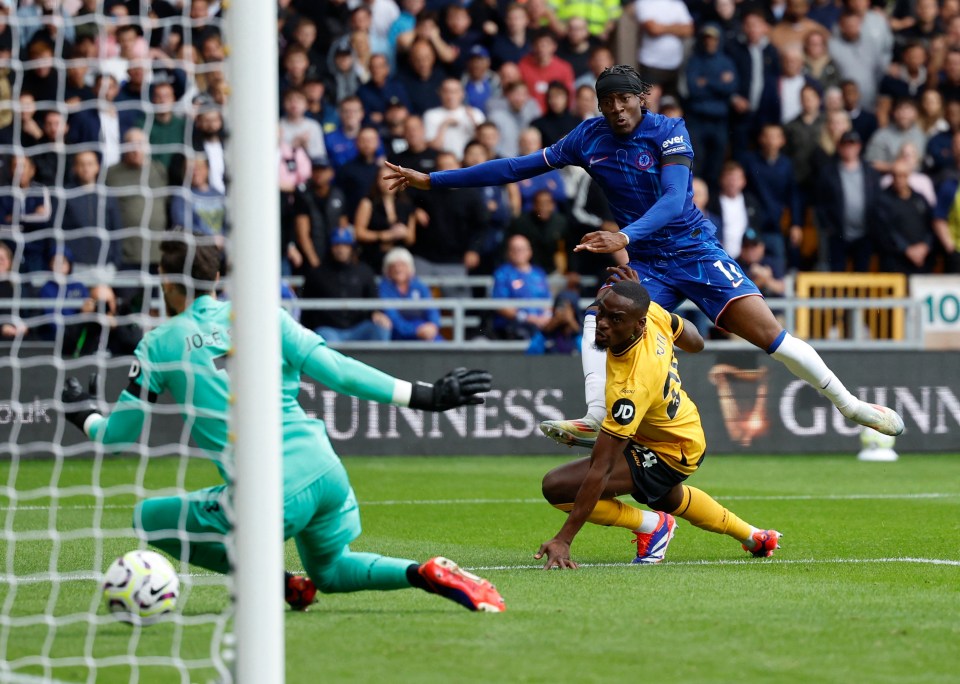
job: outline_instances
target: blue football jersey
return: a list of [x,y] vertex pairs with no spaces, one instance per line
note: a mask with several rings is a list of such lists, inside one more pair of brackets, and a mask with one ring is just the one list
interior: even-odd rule
[[[694,155],[684,120],[646,111],[641,122],[629,137],[615,135],[604,117],[596,117],[583,122],[557,143],[543,150],[544,161],[553,168],[570,165],[581,166],[602,188],[620,228],[624,229],[642,217],[661,196],[661,165],[664,160],[669,164],[672,158],[689,168]],[[692,173],[690,172],[682,211],[676,218],[641,240],[631,241],[627,249],[631,260],[672,255],[689,248],[702,246],[705,241],[716,233],[716,228],[693,203]]]
[[472,187],[518,182],[571,164],[585,169],[603,190],[621,230],[630,240],[626,248],[630,262],[654,301],[671,311],[687,298],[716,322],[731,300],[762,294],[721,246],[716,237],[717,227],[693,204],[692,146],[683,120],[645,111],[642,121],[629,136],[616,136],[604,118],[598,117],[582,122],[561,140],[548,148],[520,157],[491,160],[471,167],[430,173],[431,188]]

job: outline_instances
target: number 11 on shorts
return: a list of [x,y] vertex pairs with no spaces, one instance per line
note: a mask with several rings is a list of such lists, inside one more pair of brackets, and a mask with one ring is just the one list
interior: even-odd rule
[[721,260],[717,260],[712,264],[721,271],[726,278],[730,281],[733,287],[737,287],[742,284],[745,278],[737,265],[733,262],[725,263]]

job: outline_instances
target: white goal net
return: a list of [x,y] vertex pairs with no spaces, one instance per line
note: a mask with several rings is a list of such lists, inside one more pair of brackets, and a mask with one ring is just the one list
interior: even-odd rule
[[160,399],[146,414],[140,438],[117,449],[95,444],[65,418],[61,390],[70,376],[91,387],[95,408],[108,415],[129,383],[137,342],[166,317],[157,274],[161,240],[173,232],[200,233],[227,246],[224,127],[227,81],[219,3],[38,0],[4,4],[0,20],[0,226],[0,554],[0,682],[232,682],[233,583],[232,576],[199,571],[181,558],[171,558],[181,582],[176,610],[150,626],[119,622],[101,598],[105,571],[118,556],[148,546],[132,525],[135,504],[150,497],[175,496],[222,483],[215,465],[189,438],[194,415]]

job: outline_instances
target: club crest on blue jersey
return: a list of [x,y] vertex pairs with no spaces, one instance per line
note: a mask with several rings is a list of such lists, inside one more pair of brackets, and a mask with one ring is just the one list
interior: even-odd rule
[[648,151],[644,151],[640,153],[637,159],[637,165],[640,170],[646,170],[654,165],[655,161],[652,155]]

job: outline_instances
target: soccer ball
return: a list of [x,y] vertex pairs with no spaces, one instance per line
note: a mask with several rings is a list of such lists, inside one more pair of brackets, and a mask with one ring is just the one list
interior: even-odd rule
[[103,596],[111,613],[122,622],[144,625],[152,624],[174,609],[179,595],[179,578],[168,560],[156,552],[144,550],[134,550],[115,560],[107,570],[103,584]]

